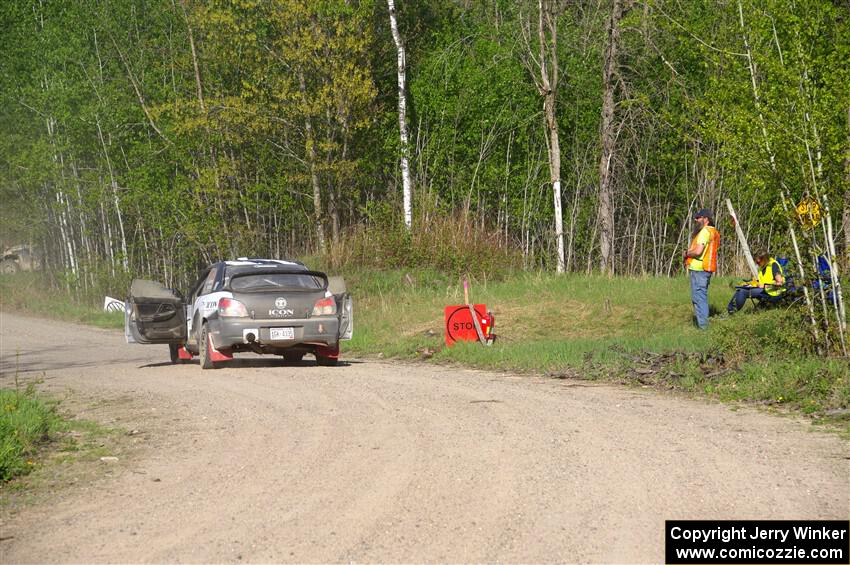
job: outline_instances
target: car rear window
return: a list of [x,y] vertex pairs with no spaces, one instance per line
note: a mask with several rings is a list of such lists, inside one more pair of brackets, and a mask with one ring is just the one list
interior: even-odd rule
[[320,290],[324,288],[324,280],[318,277],[306,274],[280,273],[257,273],[259,274],[243,275],[233,277],[230,283],[231,289],[235,291],[287,290],[295,291],[302,290]]

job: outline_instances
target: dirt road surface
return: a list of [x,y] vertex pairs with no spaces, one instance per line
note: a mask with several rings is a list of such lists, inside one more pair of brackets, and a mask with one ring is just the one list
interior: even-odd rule
[[139,432],[146,441],[106,474],[83,485],[62,488],[42,503],[23,505],[2,523],[1,562],[484,562],[662,562],[664,519],[848,519],[848,447],[837,435],[815,432],[804,421],[620,387],[420,365],[365,361],[331,369],[250,356],[227,369],[202,372],[197,364],[170,366],[166,346],[127,346],[120,333],[2,313],[0,319],[2,386],[10,386],[17,362],[22,377],[45,374],[40,389],[62,396],[81,395],[110,407],[113,423]]

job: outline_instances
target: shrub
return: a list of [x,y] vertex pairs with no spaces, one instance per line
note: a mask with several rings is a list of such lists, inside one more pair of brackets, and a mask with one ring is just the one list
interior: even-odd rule
[[456,213],[452,214],[438,210],[422,211],[415,219],[412,229],[408,231],[395,212],[388,206],[377,206],[369,213],[369,223],[351,228],[330,244],[323,262],[332,270],[346,270],[361,268],[392,269],[404,268],[417,269],[430,269],[449,274],[465,274],[485,278],[501,278],[521,267],[522,257],[512,242],[505,242],[504,236],[478,221]]
[[802,357],[813,354],[813,343],[809,330],[809,325],[803,310],[795,307],[753,311],[747,310],[734,315],[731,319],[713,325],[714,344],[727,358],[741,360],[749,358],[765,356],[787,358]]

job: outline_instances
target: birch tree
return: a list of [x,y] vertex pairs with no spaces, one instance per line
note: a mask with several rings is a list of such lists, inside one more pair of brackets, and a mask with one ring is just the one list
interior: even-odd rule
[[409,162],[409,139],[407,119],[406,74],[406,54],[403,41],[399,33],[394,0],[387,0],[389,12],[391,30],[397,53],[398,108],[398,114],[401,156],[401,169],[403,189],[403,210],[405,226],[410,230],[412,225],[412,186]]
[[526,46],[527,64],[539,93],[543,100],[543,112],[546,136],[549,167],[554,209],[554,228],[557,252],[556,269],[559,274],[565,271],[565,256],[561,185],[561,155],[557,113],[557,92],[559,79],[558,40],[558,17],[564,11],[557,0],[537,0],[537,53],[532,45],[530,26],[523,22],[523,36]]

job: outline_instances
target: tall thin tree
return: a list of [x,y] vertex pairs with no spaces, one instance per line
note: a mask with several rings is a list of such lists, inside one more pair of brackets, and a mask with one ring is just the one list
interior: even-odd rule
[[850,106],[847,107],[847,129],[848,127],[847,138],[848,152],[845,157],[845,177],[844,204],[842,224],[845,242],[845,264],[846,268],[850,269]]
[[557,258],[556,269],[559,274],[565,271],[565,254],[563,224],[560,166],[560,144],[557,114],[557,92],[559,77],[559,67],[557,46],[558,18],[563,10],[557,0],[537,0],[537,49],[532,48],[530,26],[523,22],[522,32],[526,47],[526,63],[540,95],[543,99],[543,107],[550,174],[553,195],[555,236],[557,249]]
[[412,185],[409,162],[409,139],[407,119],[406,82],[406,54],[403,41],[399,33],[394,0],[387,0],[389,11],[391,30],[397,53],[398,103],[398,113],[401,151],[401,168],[403,188],[403,196],[404,220],[406,227],[410,230],[412,223]]
[[613,0],[612,8],[607,27],[607,41],[605,51],[603,71],[603,99],[601,121],[601,153],[599,167],[599,193],[598,218],[600,229],[600,238],[601,272],[612,275],[614,271],[614,200],[612,180],[612,163],[616,152],[615,94],[617,78],[617,58],[620,33],[620,22],[624,14],[624,5],[622,0]]

